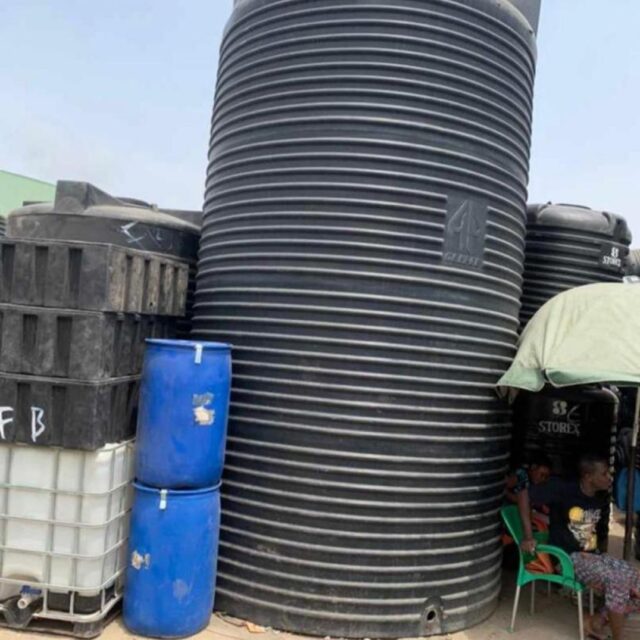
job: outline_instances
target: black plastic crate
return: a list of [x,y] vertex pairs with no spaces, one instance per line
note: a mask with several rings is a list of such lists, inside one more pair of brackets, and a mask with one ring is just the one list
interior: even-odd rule
[[7,304],[0,304],[0,371],[55,377],[68,377],[90,381],[137,374],[141,373],[144,353],[144,341],[148,338],[170,338],[175,336],[176,319],[168,317],[56,309]]
[[139,376],[123,377],[97,382],[14,374],[0,373],[0,442],[19,442],[41,446],[58,446],[88,450],[95,450],[107,444],[121,441],[132,437],[135,431],[139,384]]
[[188,264],[183,261],[149,252],[130,249],[107,244],[55,241],[22,240],[2,238],[0,242],[0,302],[50,307],[177,316],[184,316],[188,282]]

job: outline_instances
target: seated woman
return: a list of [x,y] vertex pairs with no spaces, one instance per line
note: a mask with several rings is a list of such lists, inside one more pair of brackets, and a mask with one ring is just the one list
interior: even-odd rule
[[[543,453],[537,453],[532,456],[528,465],[519,467],[507,476],[506,481],[506,500],[513,504],[518,504],[518,494],[531,486],[535,486],[544,484],[550,480],[552,465],[550,459]],[[537,531],[546,531],[548,528],[548,509],[546,505],[538,504],[532,505],[533,517],[532,521]]]
[[[518,494],[531,486],[544,485],[551,477],[551,462],[545,454],[539,453],[531,457],[528,466],[521,466],[508,475],[506,479],[506,491],[505,496],[507,501],[514,504],[518,503]],[[534,530],[538,532],[548,532],[548,508],[542,504],[537,504],[532,507],[531,519]],[[546,554],[540,553],[526,565],[529,571],[539,573],[553,573],[554,569],[551,558]],[[503,537],[503,545],[509,545],[513,543],[513,539],[505,533]]]

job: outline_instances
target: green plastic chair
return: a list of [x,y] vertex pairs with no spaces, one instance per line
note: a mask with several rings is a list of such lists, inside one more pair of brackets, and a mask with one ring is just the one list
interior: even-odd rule
[[575,572],[570,556],[562,549],[553,545],[545,544],[547,534],[533,534],[537,541],[536,551],[545,552],[553,556],[558,560],[560,568],[560,574],[552,574],[532,573],[526,569],[526,565],[535,558],[535,554],[526,554],[521,550],[520,545],[524,537],[524,532],[517,505],[510,505],[502,508],[501,514],[505,524],[516,544],[519,552],[519,566],[516,591],[510,627],[509,632],[514,631],[521,590],[527,584],[531,583],[531,614],[535,611],[535,582],[547,582],[550,590],[552,582],[576,592],[578,601],[579,630],[580,640],[584,640],[583,606],[582,595],[585,588],[575,577]]

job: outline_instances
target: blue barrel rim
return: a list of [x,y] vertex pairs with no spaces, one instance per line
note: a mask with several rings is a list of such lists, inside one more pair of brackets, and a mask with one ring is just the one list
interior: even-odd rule
[[190,495],[199,495],[216,492],[220,489],[222,482],[218,482],[218,483],[209,487],[194,489],[164,489],[150,486],[139,482],[136,479],[133,483],[133,485],[136,490],[140,490],[146,493],[159,494],[165,490],[168,496],[172,495],[178,497],[184,497]]
[[232,345],[227,343],[191,340],[169,339],[149,338],[145,340],[145,344],[163,347],[183,348],[192,350],[199,345],[203,350],[212,350],[229,351],[232,349]]

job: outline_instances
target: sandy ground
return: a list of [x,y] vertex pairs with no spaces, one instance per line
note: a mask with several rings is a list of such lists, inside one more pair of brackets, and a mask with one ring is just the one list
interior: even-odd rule
[[[548,598],[544,588],[539,586],[536,598],[536,614],[532,616],[529,612],[529,589],[525,591],[521,600],[515,632],[511,634],[508,630],[515,586],[515,576],[505,572],[502,592],[497,610],[486,622],[465,631],[441,637],[447,640],[578,640],[578,627],[577,608],[570,600],[555,594]],[[198,640],[212,640],[216,638],[223,640],[307,640],[302,636],[270,630],[250,631],[242,621],[222,618],[214,614],[208,627],[194,638]],[[119,618],[109,625],[101,636],[101,640],[116,640],[136,638],[125,629]],[[40,640],[62,637],[0,629],[0,640]],[[619,522],[614,522],[611,529],[610,552],[617,557],[622,557],[622,541],[623,529]],[[634,561],[635,565],[640,569],[640,562]]]

